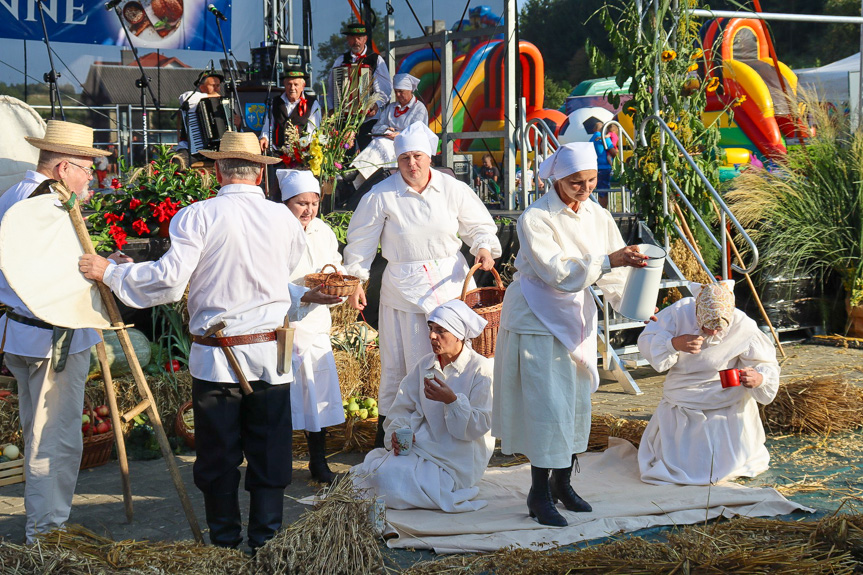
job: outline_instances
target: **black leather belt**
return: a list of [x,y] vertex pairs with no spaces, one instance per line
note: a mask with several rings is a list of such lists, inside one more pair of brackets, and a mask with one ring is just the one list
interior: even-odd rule
[[54,326],[53,325],[38,319],[24,316],[16,313],[9,309],[7,309],[5,313],[8,318],[15,322],[30,326],[48,330],[53,330]]

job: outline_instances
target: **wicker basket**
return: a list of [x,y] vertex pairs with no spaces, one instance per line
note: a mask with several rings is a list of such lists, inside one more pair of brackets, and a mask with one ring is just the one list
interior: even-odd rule
[[[311,288],[318,286],[322,286],[321,292],[330,295],[345,297],[352,295],[356,290],[357,285],[361,282],[358,277],[340,274],[337,269],[333,264],[327,264],[322,268],[321,272],[308,274],[305,277],[305,286]],[[324,272],[329,267],[333,268],[333,272],[329,273]]]
[[494,357],[497,336],[500,324],[500,318],[505,289],[498,273],[493,267],[491,271],[495,277],[496,287],[485,287],[468,291],[469,282],[476,270],[480,268],[482,264],[475,264],[470,270],[464,282],[462,294],[460,298],[475,312],[488,322],[482,334],[471,341],[474,351],[486,357]]
[[182,438],[185,444],[191,449],[195,449],[195,434],[194,427],[190,428],[187,424],[184,417],[192,408],[192,401],[190,400],[181,405],[176,416],[174,428],[177,436]]
[[91,419],[91,423],[83,439],[83,449],[80,469],[86,469],[103,465],[109,461],[114,441],[114,435],[113,431],[108,433],[94,434],[95,420],[96,415],[89,400],[85,396],[85,401],[88,413]]

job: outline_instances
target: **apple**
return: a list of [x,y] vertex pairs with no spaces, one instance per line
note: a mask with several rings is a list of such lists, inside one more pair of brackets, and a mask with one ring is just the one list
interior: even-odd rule
[[105,417],[109,416],[110,412],[109,408],[105,405],[99,405],[95,410],[96,414],[101,417]]
[[371,408],[377,406],[377,402],[375,399],[368,397],[363,402],[363,406],[367,408]]
[[109,432],[111,429],[110,425],[105,421],[100,421],[96,426],[94,432],[97,434],[101,434]]
[[373,418],[378,417],[379,412],[377,407],[375,406],[368,409],[369,417]]
[[89,415],[85,414],[83,414],[82,417],[82,425],[91,423],[90,422],[90,418]]
[[367,409],[363,408],[358,410],[357,413],[360,418],[360,419],[364,420],[368,418],[369,413]]

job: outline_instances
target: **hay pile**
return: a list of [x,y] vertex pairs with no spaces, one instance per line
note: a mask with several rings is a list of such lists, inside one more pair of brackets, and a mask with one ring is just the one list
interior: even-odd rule
[[805,433],[831,433],[863,427],[863,412],[860,408],[863,403],[863,390],[836,376],[827,376],[790,380],[781,384],[773,402],[765,406],[760,406],[761,418],[767,431],[772,434],[782,432]]
[[616,437],[626,439],[638,449],[643,432],[647,425],[647,420],[619,418],[608,414],[594,414],[592,417],[590,433],[588,441],[588,451],[604,451],[608,446],[608,437]]
[[[693,282],[706,283],[710,283],[712,278],[702,269],[693,255],[682,240],[678,238],[672,242],[670,252],[670,257],[686,279]],[[683,295],[677,288],[670,288],[667,292],[660,306],[662,308],[682,299]]]
[[10,395],[0,400],[0,445],[11,443],[16,444],[19,448],[23,448],[23,440],[19,416],[18,403],[18,399],[17,395]]
[[559,550],[535,551],[520,549],[506,549],[493,553],[472,556],[462,555],[418,563],[404,572],[410,575],[427,575],[443,573],[482,573],[538,575],[568,574],[577,572],[611,574],[694,573],[716,575],[729,573],[824,574],[854,574],[863,556],[863,515],[839,515],[816,522],[788,522],[771,519],[741,518],[704,525],[689,526],[668,535],[665,541],[648,541],[635,537],[589,547],[576,552]]
[[344,476],[321,493],[325,498],[317,504],[314,509],[303,514],[299,520],[282,530],[258,551],[251,572],[255,575],[295,574],[300,575],[346,575],[383,572],[384,566],[377,535],[371,521],[370,510],[373,500],[366,498],[354,486],[349,476]]

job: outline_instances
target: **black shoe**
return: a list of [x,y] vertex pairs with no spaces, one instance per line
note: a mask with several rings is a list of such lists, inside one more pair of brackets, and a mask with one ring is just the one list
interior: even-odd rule
[[374,446],[376,448],[385,448],[385,435],[384,428],[386,417],[387,416],[379,415],[378,420],[376,436]]
[[250,491],[250,502],[248,532],[248,542],[253,554],[269,540],[272,539],[282,524],[284,499],[284,488],[259,488]]
[[558,512],[553,503],[549,483],[549,471],[548,469],[531,466],[531,471],[532,485],[527,498],[527,504],[529,512],[529,516],[536,519],[540,524],[559,527],[564,527],[568,525],[566,519]]
[[206,521],[209,528],[211,544],[221,547],[236,548],[242,541],[241,530],[242,529],[238,494],[235,490],[233,493],[221,494],[204,494]]
[[[577,512],[592,512],[592,507],[574,491],[571,485],[571,480],[573,465],[569,467],[561,469],[553,469],[550,487],[552,497],[555,503],[560,500],[567,510]],[[573,454],[573,463],[578,470],[578,466],[577,456]]]
[[309,432],[306,434],[310,457],[309,466],[309,470],[313,479],[319,482],[328,484],[332,483],[335,478],[335,474],[329,469],[326,459],[326,439],[325,430],[317,432]]

